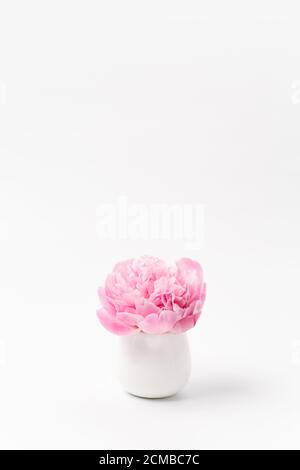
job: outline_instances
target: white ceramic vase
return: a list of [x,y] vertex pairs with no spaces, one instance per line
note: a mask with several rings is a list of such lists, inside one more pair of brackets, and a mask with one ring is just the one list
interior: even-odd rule
[[117,373],[120,383],[127,392],[140,397],[151,398],[161,398],[173,395],[181,389],[186,383],[190,375],[191,365],[189,345],[186,333],[180,334],[173,334],[169,333],[158,335],[152,335],[140,332],[120,337],[120,347],[118,352],[117,365]]

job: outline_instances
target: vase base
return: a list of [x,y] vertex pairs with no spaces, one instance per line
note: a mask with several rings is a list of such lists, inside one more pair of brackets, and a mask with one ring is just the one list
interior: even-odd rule
[[179,393],[180,393],[181,390],[169,393],[170,394],[157,395],[153,395],[139,394],[125,390],[125,391],[127,394],[136,398],[139,398],[147,400],[154,400],[165,399],[173,397]]

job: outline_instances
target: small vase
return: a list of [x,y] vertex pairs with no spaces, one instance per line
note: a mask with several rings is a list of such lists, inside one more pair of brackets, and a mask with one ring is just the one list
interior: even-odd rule
[[186,383],[190,375],[191,365],[189,346],[186,333],[178,334],[169,333],[158,335],[153,335],[140,332],[120,337],[120,345],[117,362],[117,374],[120,382],[124,389],[131,394],[141,397],[148,398],[161,398],[170,396],[181,390]]

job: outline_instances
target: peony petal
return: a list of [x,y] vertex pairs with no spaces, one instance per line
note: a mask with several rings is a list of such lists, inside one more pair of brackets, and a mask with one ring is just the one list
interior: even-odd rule
[[186,273],[187,274],[191,272],[196,272],[202,281],[203,274],[202,269],[199,263],[189,258],[181,258],[180,260],[176,262],[176,264],[178,268],[182,273]]
[[143,331],[150,334],[159,334],[159,319],[158,315],[153,313],[146,316],[139,324],[139,328]]
[[176,312],[168,310],[164,310],[159,316],[159,320],[160,332],[163,333],[168,332],[172,329],[176,322],[178,318]]
[[98,295],[104,309],[108,311],[112,316],[115,316],[115,312],[116,312],[114,305],[110,302],[106,295],[105,290],[104,288],[100,287],[98,290]]
[[102,325],[109,331],[115,334],[120,335],[126,335],[132,333],[132,332],[137,330],[137,328],[132,326],[127,325],[124,323],[108,315],[106,311],[103,309],[99,310],[97,310],[97,315]]
[[160,308],[158,307],[153,303],[145,301],[143,304],[140,304],[136,303],[136,307],[137,313],[143,316],[146,316],[153,313],[158,313],[160,312]]
[[176,313],[177,317],[178,320],[184,317],[185,315],[185,309],[180,307],[180,306],[175,303],[173,303],[173,311]]
[[200,300],[202,304],[203,305],[205,301],[206,297],[206,283],[203,283],[200,295]]
[[172,330],[172,332],[177,333],[182,333],[194,327],[200,315],[198,314],[194,315],[192,315],[188,317],[186,317],[182,319],[176,323]]
[[117,319],[120,320],[126,324],[132,326],[136,326],[145,318],[141,315],[135,314],[136,313],[124,312],[118,312],[117,315]]
[[154,314],[149,314],[138,324],[141,329],[145,332],[151,334],[163,334],[168,332],[172,329],[176,322],[177,318],[176,312],[164,310],[160,315]]
[[188,258],[182,258],[176,263],[178,270],[177,276],[180,281],[185,285],[187,290],[186,295],[189,304],[192,300],[197,300],[201,298],[201,292],[203,288],[203,273],[202,268],[199,263],[195,261]]
[[180,318],[184,318],[189,317],[196,313],[198,313],[198,311],[201,311],[201,302],[199,301],[193,301],[185,310],[184,315]]
[[184,283],[192,286],[193,287],[197,287],[201,285],[203,281],[203,272],[201,267],[199,263],[188,258],[182,258],[176,263],[178,270],[178,274],[181,279]]
[[195,302],[193,310],[193,315],[200,315],[201,313],[201,311],[203,304],[202,300],[199,300]]

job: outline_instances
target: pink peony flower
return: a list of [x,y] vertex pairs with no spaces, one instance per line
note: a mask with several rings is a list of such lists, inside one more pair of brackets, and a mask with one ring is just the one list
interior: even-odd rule
[[145,256],[140,258],[127,260],[117,264],[106,280],[105,287],[98,290],[99,297],[103,307],[97,311],[98,317],[103,326],[111,332],[120,335],[125,335],[139,330],[149,334],[181,333],[195,326],[198,319],[205,299],[205,285],[201,266],[197,262],[187,258],[183,258],[176,263],[176,267],[170,267],[158,258]]

